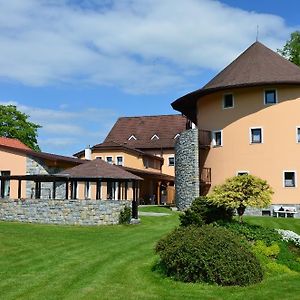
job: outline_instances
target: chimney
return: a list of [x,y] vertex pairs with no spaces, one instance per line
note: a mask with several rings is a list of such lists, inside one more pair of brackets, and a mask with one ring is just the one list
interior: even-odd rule
[[87,160],[91,160],[91,152],[92,154],[91,149],[89,144],[84,151],[85,151],[85,159]]

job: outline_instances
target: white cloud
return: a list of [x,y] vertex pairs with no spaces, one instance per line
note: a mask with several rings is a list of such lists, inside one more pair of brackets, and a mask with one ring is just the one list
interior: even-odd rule
[[39,135],[38,142],[42,150],[47,149],[51,152],[71,155],[75,152],[81,150],[88,145],[93,145],[101,142],[105,137],[117,118],[117,113],[111,110],[107,110],[95,108],[88,108],[78,111],[71,111],[70,109],[67,111],[60,109],[45,109],[21,104],[15,101],[0,101],[0,105],[13,105],[17,106],[17,109],[30,116],[29,120],[42,126],[38,131]]
[[133,93],[144,93],[160,91],[164,89],[187,85],[186,76],[193,74],[198,75],[205,69],[216,71],[227,64],[256,39],[256,26],[260,25],[260,40],[274,49],[281,47],[293,29],[287,26],[282,18],[272,15],[249,12],[227,6],[215,0],[137,0],[93,1],[31,0],[21,1],[13,0],[7,1],[1,0],[0,5],[0,78],[7,80],[16,80],[27,85],[44,85],[69,82],[91,83],[102,85],[112,85]]

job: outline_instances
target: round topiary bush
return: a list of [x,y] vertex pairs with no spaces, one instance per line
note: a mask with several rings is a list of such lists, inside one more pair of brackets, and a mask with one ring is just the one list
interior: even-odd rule
[[160,264],[166,275],[171,276],[178,280],[186,282],[202,282],[213,283],[226,286],[233,285],[238,285],[243,286],[260,282],[263,277],[263,272],[260,264],[256,257],[248,249],[244,244],[229,231],[224,228],[207,225],[201,227],[191,226],[178,228],[165,237],[160,240],[156,246],[156,251],[160,257]]

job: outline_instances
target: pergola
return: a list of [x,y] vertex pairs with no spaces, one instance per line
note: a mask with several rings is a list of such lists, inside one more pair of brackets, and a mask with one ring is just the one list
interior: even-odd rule
[[63,171],[57,174],[49,175],[51,174],[27,175],[0,175],[1,185],[0,197],[4,199],[4,194],[5,182],[9,180],[14,180],[18,181],[18,198],[22,199],[22,181],[29,181],[34,182],[34,198],[39,199],[41,198],[41,191],[42,183],[52,183],[51,195],[48,197],[55,199],[56,197],[56,188],[59,183],[65,183],[65,195],[64,199],[77,199],[77,183],[80,182],[96,183],[95,196],[96,200],[101,199],[101,187],[102,183],[118,183],[119,188],[114,200],[128,200],[128,191],[129,183],[132,183],[133,196],[133,200],[137,200],[138,195],[139,181],[143,179],[117,166],[109,164],[101,160],[94,160]]

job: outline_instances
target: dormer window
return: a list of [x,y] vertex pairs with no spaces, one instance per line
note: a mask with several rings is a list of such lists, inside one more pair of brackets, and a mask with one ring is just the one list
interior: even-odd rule
[[128,138],[129,142],[131,140],[137,140],[137,138],[133,135],[132,135]]
[[181,134],[176,134],[174,137],[174,139],[177,139],[180,135]]
[[159,140],[159,138],[155,133],[151,138],[151,140]]

